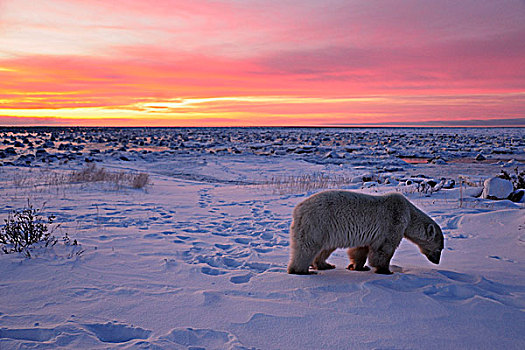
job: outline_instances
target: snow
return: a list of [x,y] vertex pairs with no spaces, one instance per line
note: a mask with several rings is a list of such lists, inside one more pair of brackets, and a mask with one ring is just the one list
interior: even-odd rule
[[[23,208],[28,199],[37,207],[45,203],[45,213],[54,214],[61,225],[56,234],[66,232],[80,243],[83,253],[78,255],[62,244],[36,251],[32,260],[16,254],[0,254],[0,349],[37,348],[251,349],[362,349],[525,348],[525,204],[477,198],[483,181],[495,175],[511,159],[514,165],[524,167],[524,129],[315,129],[196,129],[0,129],[0,152],[4,151],[0,173],[0,220],[12,209]],[[288,231],[294,205],[327,186],[376,194],[399,191],[439,223],[446,237],[440,265],[430,264],[413,243],[403,240],[392,261],[392,276],[346,270],[349,261],[344,250],[337,250],[329,260],[337,268],[306,277],[286,274],[289,251]],[[90,156],[97,165],[112,171],[147,172],[154,183],[144,189],[118,188],[102,183],[54,183],[50,180],[82,167]],[[448,159],[445,164],[407,163],[399,158],[407,157]],[[36,153],[23,140],[47,149],[47,155],[39,152],[33,160],[18,157]],[[473,160],[481,151],[488,158],[482,162]],[[6,152],[17,140],[25,146]],[[428,190],[431,181],[439,186]]]

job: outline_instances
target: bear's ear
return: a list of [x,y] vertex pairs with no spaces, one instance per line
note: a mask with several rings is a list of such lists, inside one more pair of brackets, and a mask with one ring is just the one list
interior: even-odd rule
[[426,228],[426,231],[428,238],[432,239],[435,238],[436,234],[437,234],[435,226],[432,224],[428,224]]

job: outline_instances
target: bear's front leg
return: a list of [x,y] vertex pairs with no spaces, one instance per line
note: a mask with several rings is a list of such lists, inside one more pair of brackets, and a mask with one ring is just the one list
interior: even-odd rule
[[313,262],[314,258],[317,256],[321,249],[320,247],[312,246],[307,245],[299,241],[292,241],[290,263],[289,261],[287,272],[290,274],[297,274],[301,275],[314,274],[316,273],[309,271],[309,267]]
[[330,264],[326,262],[326,260],[331,254],[335,249],[329,249],[325,250],[322,250],[316,257],[312,265],[313,268],[319,270],[323,270],[334,269],[335,265]]
[[368,259],[371,266],[375,268],[375,273],[382,274],[392,274],[389,268],[391,259],[392,259],[396,246],[387,241],[378,247],[371,247],[368,255]]

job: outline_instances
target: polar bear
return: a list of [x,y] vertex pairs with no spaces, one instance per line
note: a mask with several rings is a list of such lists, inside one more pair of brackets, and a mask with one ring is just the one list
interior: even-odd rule
[[389,265],[394,252],[404,237],[416,244],[422,253],[433,263],[438,264],[444,244],[444,238],[440,227],[427,215],[417,208],[402,195],[398,193],[376,196],[341,190],[330,190],[313,195],[297,205],[293,212],[293,220],[290,231],[291,249],[288,270],[289,274],[309,274],[309,267],[320,270],[336,268],[325,261],[336,248],[348,248],[348,255],[351,262],[347,269],[354,270],[370,270],[365,265],[367,258],[370,265],[375,268],[375,272],[381,274],[391,274]]

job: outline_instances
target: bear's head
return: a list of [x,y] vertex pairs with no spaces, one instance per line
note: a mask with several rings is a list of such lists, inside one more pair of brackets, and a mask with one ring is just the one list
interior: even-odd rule
[[425,255],[428,259],[430,261],[435,264],[439,264],[440,260],[441,252],[444,247],[444,237],[440,227],[431,219],[427,217],[422,220],[418,220],[407,228],[405,232],[405,237],[417,245],[420,249],[421,253]]
[[425,238],[419,245],[421,252],[426,256],[428,260],[435,264],[439,264],[440,260],[441,252],[444,247],[444,237],[440,227],[436,223],[432,222],[425,225]]

